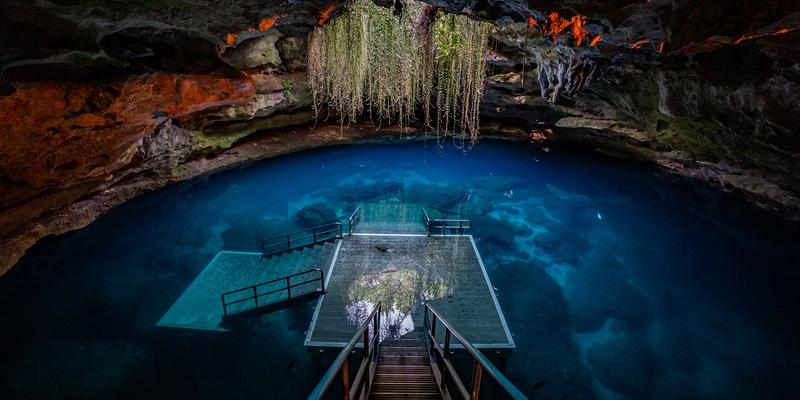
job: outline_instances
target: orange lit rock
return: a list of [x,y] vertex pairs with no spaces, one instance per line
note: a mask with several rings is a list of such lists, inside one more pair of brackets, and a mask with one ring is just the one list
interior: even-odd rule
[[545,33],[551,36],[555,44],[559,36],[561,36],[562,32],[570,26],[570,22],[562,17],[556,12],[551,12],[548,17],[549,24],[545,26]]
[[320,15],[318,22],[318,26],[323,26],[327,21],[330,17],[333,11],[338,5],[338,1],[332,1],[328,6]]
[[170,118],[185,121],[200,113],[227,106],[245,104],[255,93],[255,84],[246,77],[232,79],[209,76],[159,72],[105,84],[62,82],[17,82],[15,94],[0,98],[0,133],[0,172],[25,188],[26,193],[0,193],[0,207],[47,190],[69,187],[88,180],[104,177],[131,161],[137,150],[137,144],[144,135],[151,134],[158,125]]
[[580,46],[583,41],[588,36],[588,32],[585,27],[586,21],[586,17],[577,15],[573,16],[570,22],[571,26],[571,29],[576,46]]
[[270,17],[261,20],[258,26],[258,30],[261,32],[265,32],[275,25],[278,19],[277,17]]
[[232,46],[234,45],[237,37],[237,35],[232,33],[228,33],[226,36],[225,40],[227,45]]
[[[553,43],[557,43],[559,38],[566,36],[567,32],[571,33],[576,46],[580,46],[585,41],[589,35],[586,25],[586,17],[582,15],[575,15],[568,20],[559,15],[556,11],[550,13],[545,21],[541,24],[532,17],[528,17],[528,29],[535,26],[539,26],[543,34],[550,37]],[[600,39],[600,35],[597,35],[588,42],[590,46],[594,46]]]
[[734,42],[734,44],[739,44],[746,41],[763,37],[770,36],[775,36],[784,34],[800,29],[800,27],[796,27],[792,28],[781,28],[774,32],[762,33],[753,34],[749,35],[744,35],[738,38]]

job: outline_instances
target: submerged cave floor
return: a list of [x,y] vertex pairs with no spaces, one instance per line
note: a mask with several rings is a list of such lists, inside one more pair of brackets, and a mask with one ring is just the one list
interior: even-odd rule
[[328,148],[280,157],[184,182],[140,197],[113,210],[82,230],[40,241],[0,282],[0,312],[5,322],[0,339],[9,350],[0,361],[0,398],[304,398],[324,371],[302,345],[313,314],[313,302],[261,317],[233,332],[204,332],[158,327],[157,322],[219,250],[254,251],[258,230],[266,236],[347,216],[358,202],[390,200],[455,209],[475,222],[473,233],[517,347],[504,365],[509,378],[532,398],[779,399],[800,397],[795,375],[800,369],[800,291],[799,226],[781,220],[734,197],[647,166],[611,160],[593,153],[484,141],[467,152],[429,142]]

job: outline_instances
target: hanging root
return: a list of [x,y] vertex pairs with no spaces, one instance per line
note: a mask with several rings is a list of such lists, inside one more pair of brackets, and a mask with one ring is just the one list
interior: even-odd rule
[[537,64],[538,79],[542,97],[549,102],[556,102],[560,96],[569,97],[581,89],[589,85],[597,65],[582,51],[559,45],[555,46],[539,47],[533,48],[533,54]]
[[485,74],[485,56],[490,25],[461,16],[449,15],[437,18],[436,9],[423,3],[412,0],[402,0],[402,7],[391,9],[377,6],[370,0],[352,0],[345,14],[314,31],[309,38],[308,53],[308,72],[316,117],[323,105],[338,114],[341,124],[355,122],[362,113],[369,112],[371,118],[378,123],[395,122],[407,127],[420,114],[423,119],[421,125],[446,133],[456,129],[473,141],[477,140],[479,108]]

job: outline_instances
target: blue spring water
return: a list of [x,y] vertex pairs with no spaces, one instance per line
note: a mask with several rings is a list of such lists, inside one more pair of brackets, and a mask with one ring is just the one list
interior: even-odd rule
[[313,302],[256,319],[249,328],[227,333],[192,331],[154,326],[219,249],[255,250],[256,232],[277,233],[344,215],[357,202],[393,199],[456,209],[475,221],[473,232],[517,346],[503,367],[512,381],[532,398],[775,399],[800,398],[797,378],[800,371],[800,261],[798,243],[800,228],[704,185],[664,173],[648,166],[612,160],[583,151],[484,141],[467,152],[424,142],[337,147],[274,158],[169,187],[125,203],[82,230],[39,242],[0,282],[0,341],[4,349],[0,364],[0,398],[207,398],[212,399],[303,398],[315,385],[323,366],[302,345],[313,311]]

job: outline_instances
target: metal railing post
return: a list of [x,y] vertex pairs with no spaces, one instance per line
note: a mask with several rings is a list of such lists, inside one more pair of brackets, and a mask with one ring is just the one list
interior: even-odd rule
[[445,337],[444,350],[444,358],[449,358],[449,351],[451,336],[451,331],[448,329],[446,329]]
[[349,361],[346,357],[342,363],[341,370],[343,385],[343,400],[350,400],[350,393],[349,370]]
[[290,277],[287,276],[286,279],[287,295],[287,299],[291,299],[292,297],[291,290]]
[[364,382],[363,389],[362,393],[365,394],[369,392],[370,381],[369,376],[369,371],[371,360],[372,349],[369,343],[369,329],[365,329],[363,334],[364,346],[364,358],[366,367],[365,368],[363,382]]
[[287,250],[290,250],[291,248],[291,243],[290,234],[287,234]]
[[312,229],[313,239],[313,243],[316,244],[317,240],[317,236],[316,227]]
[[473,365],[473,373],[470,400],[479,400],[481,382],[482,380],[483,367],[481,363],[475,358]]
[[257,288],[255,285],[253,288],[253,295],[255,303],[255,307],[257,308],[258,307],[258,303]]
[[225,300],[224,295],[225,294],[221,295],[221,300],[223,307],[223,316],[226,317],[227,317],[227,306]]
[[373,320],[373,335],[378,336],[379,334],[379,317],[377,314],[376,316]]
[[440,368],[441,383],[441,387],[442,391],[446,390],[447,386],[446,382],[447,382],[446,378],[448,374],[447,368],[447,361],[449,358],[450,332],[449,328],[445,327],[445,339],[444,348],[442,356],[442,362]]

